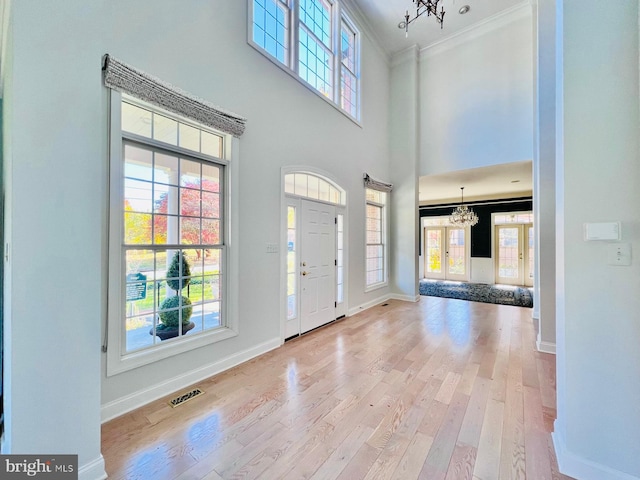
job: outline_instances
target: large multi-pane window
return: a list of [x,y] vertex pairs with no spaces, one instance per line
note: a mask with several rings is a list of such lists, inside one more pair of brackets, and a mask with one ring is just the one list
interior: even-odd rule
[[366,188],[366,286],[371,287],[386,283],[386,225],[386,214],[385,210],[387,193],[369,188]]
[[167,345],[225,326],[224,285],[225,268],[224,215],[225,163],[223,158],[225,136],[212,130],[129,99],[122,99],[120,120],[122,153],[119,161],[112,165],[112,210],[112,224],[119,233],[111,238],[118,244],[121,269],[114,270],[119,277],[120,301],[112,304],[121,306],[117,318],[121,319],[121,356]]
[[302,80],[353,118],[359,119],[359,33],[338,0],[249,0],[251,17],[250,43],[275,60],[281,66]]

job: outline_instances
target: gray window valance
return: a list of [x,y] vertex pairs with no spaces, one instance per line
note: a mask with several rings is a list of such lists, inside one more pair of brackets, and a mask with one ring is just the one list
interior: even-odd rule
[[372,178],[367,174],[365,172],[364,177],[364,183],[365,187],[375,190],[386,192],[391,192],[393,188],[392,184],[376,180]]
[[104,84],[108,87],[150,103],[175,113],[192,119],[223,132],[239,137],[244,133],[246,119],[187,93],[176,87],[155,77],[128,65],[106,54],[103,59]]

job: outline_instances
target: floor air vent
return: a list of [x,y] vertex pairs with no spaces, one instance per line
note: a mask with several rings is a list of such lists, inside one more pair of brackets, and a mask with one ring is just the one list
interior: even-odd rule
[[196,388],[191,391],[184,393],[173,399],[169,401],[169,405],[173,408],[175,408],[196,397],[205,393],[201,390]]
[[387,306],[390,304],[387,303],[385,303],[380,306],[384,306],[382,307]]

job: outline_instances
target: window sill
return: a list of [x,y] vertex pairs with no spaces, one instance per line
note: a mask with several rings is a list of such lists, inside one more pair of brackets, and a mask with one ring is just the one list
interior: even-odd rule
[[237,336],[238,332],[227,327],[223,327],[191,337],[186,336],[178,340],[172,341],[166,344],[161,344],[154,348],[126,354],[121,354],[118,359],[116,353],[109,357],[107,364],[107,377],[113,376],[142,366],[156,362],[159,360],[181,354],[194,349],[228,339]]
[[370,285],[365,287],[365,293],[366,293],[383,288],[388,287],[388,282],[386,281],[384,282]]

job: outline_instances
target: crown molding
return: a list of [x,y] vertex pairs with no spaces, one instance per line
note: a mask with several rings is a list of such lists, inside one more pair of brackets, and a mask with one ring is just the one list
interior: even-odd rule
[[392,56],[390,64],[391,68],[410,62],[416,63],[419,57],[420,52],[419,45],[415,44],[398,52]]
[[344,8],[349,16],[356,22],[358,27],[361,28],[363,34],[365,34],[374,46],[379,55],[383,58],[386,64],[390,66],[391,59],[390,55],[382,46],[382,42],[371,24],[359,5],[353,0],[340,0],[342,8]]
[[436,55],[461,45],[479,37],[503,27],[515,21],[532,16],[532,0],[526,0],[518,4],[456,33],[437,42],[422,48],[420,51],[420,58],[425,58]]

